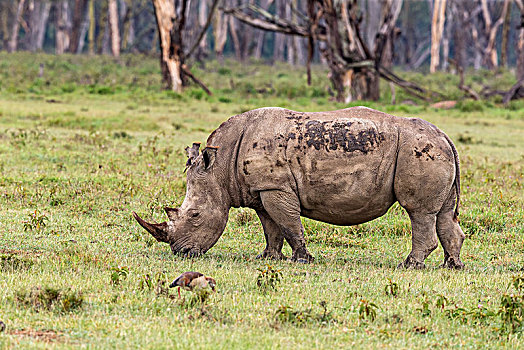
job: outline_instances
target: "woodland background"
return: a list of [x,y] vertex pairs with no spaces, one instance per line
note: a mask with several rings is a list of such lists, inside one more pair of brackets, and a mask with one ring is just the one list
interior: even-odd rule
[[[390,71],[391,67],[434,72],[440,70],[462,73],[464,69],[494,69],[505,67],[513,68],[517,84],[524,78],[524,8],[521,0],[288,0],[62,0],[1,0],[0,5],[0,49],[11,52],[19,50],[81,54],[105,54],[119,57],[121,53],[145,53],[155,55],[165,51],[162,66],[165,85],[179,92],[190,78],[205,87],[205,83],[192,75],[186,65],[211,59],[223,60],[225,55],[237,60],[258,59],[270,63],[284,61],[297,66],[308,66],[312,62],[329,66],[332,85],[339,101],[379,99],[379,77],[409,90],[416,96],[431,99],[444,99],[439,93],[403,80]],[[479,99],[505,93],[485,86],[482,91],[474,91],[461,79],[459,86],[469,98]],[[522,84],[517,85],[506,99],[522,97],[516,92]],[[168,64],[170,59],[179,63]]]

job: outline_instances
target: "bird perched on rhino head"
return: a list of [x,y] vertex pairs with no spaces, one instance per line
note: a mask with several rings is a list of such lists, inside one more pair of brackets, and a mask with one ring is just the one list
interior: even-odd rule
[[213,278],[204,276],[201,272],[185,272],[178,277],[170,284],[170,288],[178,287],[178,293],[180,299],[180,288],[196,293],[202,300],[206,298],[210,293],[215,291],[216,282]]

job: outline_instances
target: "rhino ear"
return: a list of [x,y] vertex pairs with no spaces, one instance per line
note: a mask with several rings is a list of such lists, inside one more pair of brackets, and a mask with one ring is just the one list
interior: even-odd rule
[[186,147],[185,150],[187,154],[188,159],[186,163],[186,169],[192,164],[193,160],[197,158],[199,154],[199,149],[201,144],[196,142],[194,143],[193,143],[192,147]]
[[216,154],[218,149],[218,147],[208,146],[203,150],[202,154],[204,162],[204,169],[207,170],[214,164],[216,158]]

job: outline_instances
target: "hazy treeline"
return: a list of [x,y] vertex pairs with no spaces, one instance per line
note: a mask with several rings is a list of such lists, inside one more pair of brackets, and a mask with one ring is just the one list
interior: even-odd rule
[[[0,49],[12,51],[23,50],[62,53],[120,54],[120,52],[159,52],[159,42],[152,0],[0,0]],[[430,63],[432,54],[431,48],[432,34],[441,27],[440,34],[438,69],[448,69],[450,57],[461,62],[461,66],[467,66],[492,68],[505,65],[514,66],[517,61],[517,50],[519,30],[523,20],[516,2],[511,0],[404,0],[396,23],[393,37],[392,64],[414,69]],[[306,12],[307,0],[222,0],[214,14],[211,24],[199,46],[195,57],[200,60],[210,57],[221,59],[224,55],[243,60],[249,57],[274,61],[286,61],[293,64],[305,64],[307,53],[307,39],[258,29],[241,22],[234,16],[222,13],[223,8],[246,8],[250,5],[255,5],[278,17],[293,21],[300,21]],[[377,24],[381,3],[387,0],[361,0],[347,2],[357,6],[360,14],[360,30],[365,41],[371,46],[378,29]],[[186,22],[183,35],[188,43],[194,40],[199,28],[203,27],[214,0],[189,0],[186,10]],[[316,62],[322,60],[317,48],[314,58]],[[443,11],[434,11],[435,6],[443,6]]]

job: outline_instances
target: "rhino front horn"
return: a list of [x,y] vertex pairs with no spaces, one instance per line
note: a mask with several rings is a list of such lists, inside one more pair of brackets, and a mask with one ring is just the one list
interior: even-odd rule
[[168,243],[167,236],[167,230],[168,226],[166,222],[161,223],[159,224],[155,224],[149,223],[144,220],[138,216],[134,211],[133,213],[134,217],[142,227],[146,229],[157,241],[162,242]]

